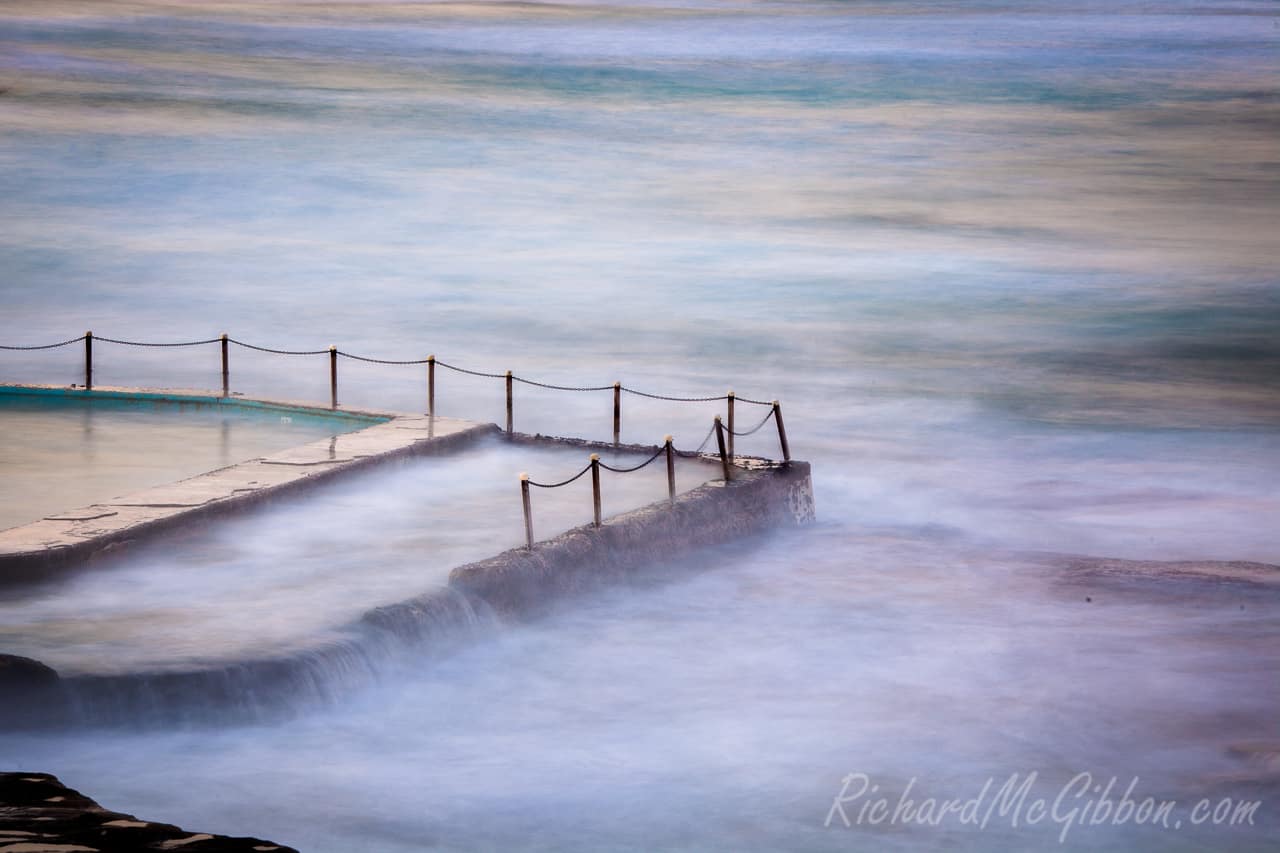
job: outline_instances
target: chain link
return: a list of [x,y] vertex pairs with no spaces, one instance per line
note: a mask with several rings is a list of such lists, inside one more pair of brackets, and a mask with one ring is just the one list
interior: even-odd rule
[[327,354],[330,350],[318,350],[302,351],[282,350],[258,346],[250,344],[234,339],[228,338],[228,342],[248,349],[267,353],[285,355],[316,355]]
[[579,479],[591,469],[591,465],[589,463],[586,467],[573,476],[567,479],[557,483],[547,484],[537,482],[530,479],[529,481],[530,485],[542,488],[558,488],[572,483]]
[[365,357],[349,353],[339,350],[338,355],[347,358],[363,362],[388,365],[411,365],[424,364],[428,363],[430,359],[426,358],[411,360],[393,360]]
[[772,408],[756,426],[747,431],[725,430],[737,437],[742,437],[749,436],[760,430],[774,415],[774,411]]
[[45,345],[33,345],[29,346],[13,345],[0,345],[0,349],[4,350],[21,351],[47,350],[69,345],[84,340],[86,336],[83,335],[78,337],[57,343]]
[[444,362],[437,359],[435,363],[439,366],[461,373],[486,378],[497,378],[501,379],[505,378],[505,374],[481,372],[458,367]]
[[682,397],[653,394],[639,391],[623,386],[621,390],[634,395],[651,399],[678,402],[711,402],[725,400],[727,399],[727,395],[703,397]]
[[665,452],[665,446],[658,449],[651,457],[641,464],[628,468],[615,468],[603,462],[599,462],[601,467],[613,472],[622,474],[629,473],[639,470],[649,465]]
[[98,341],[121,345],[139,347],[157,348],[174,347],[185,347],[210,344],[220,342],[221,338],[216,338],[203,340],[169,343],[157,343],[130,341],[98,336],[94,336],[93,340]]
[[609,390],[613,389],[614,385],[600,386],[566,386],[544,383],[512,375],[512,379],[517,382],[529,385],[553,390],[572,391],[585,391],[589,392]]
[[696,455],[702,453],[715,433],[715,423],[713,422],[712,426],[709,430],[705,438],[693,453]]

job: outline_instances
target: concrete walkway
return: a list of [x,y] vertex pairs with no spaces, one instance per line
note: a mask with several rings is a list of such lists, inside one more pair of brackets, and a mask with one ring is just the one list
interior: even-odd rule
[[[279,494],[325,481],[337,474],[405,455],[448,453],[463,447],[482,436],[497,431],[495,426],[452,418],[382,412],[338,410],[342,413],[371,420],[370,426],[104,502],[49,515],[36,522],[0,531],[0,582],[36,579],[61,567],[193,520],[195,516],[206,516],[230,512]],[[321,414],[330,410],[283,402],[229,398],[221,405],[261,406]],[[136,393],[178,402],[210,399],[207,393],[105,389],[108,394]]]

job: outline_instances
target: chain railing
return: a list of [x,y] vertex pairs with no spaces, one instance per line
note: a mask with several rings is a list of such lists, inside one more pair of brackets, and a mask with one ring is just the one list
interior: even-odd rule
[[534,544],[530,487],[550,489],[571,485],[590,471],[592,482],[593,510],[593,526],[598,528],[602,525],[601,468],[621,475],[640,471],[665,454],[668,486],[669,505],[674,506],[676,493],[673,437],[667,434],[662,446],[645,461],[637,465],[624,468],[615,467],[601,461],[598,453],[592,453],[586,466],[568,478],[554,483],[543,483],[532,480],[528,473],[521,473],[519,477],[526,535],[526,547],[532,551]]
[[267,354],[290,356],[329,356],[330,408],[338,409],[338,358],[383,365],[426,365],[428,375],[427,414],[435,416],[436,366],[462,374],[482,378],[503,380],[505,385],[506,420],[505,427],[509,434],[514,431],[514,384],[518,383],[544,389],[568,392],[612,392],[613,416],[613,444],[620,445],[622,422],[622,397],[624,393],[647,399],[685,403],[726,402],[728,453],[734,456],[734,437],[748,435],[756,430],[739,433],[734,428],[737,402],[769,407],[771,417],[777,402],[738,397],[732,390],[722,395],[700,396],[681,396],[652,393],[628,387],[619,382],[606,385],[577,386],[551,383],[515,375],[512,371],[498,372],[475,370],[440,361],[433,355],[415,359],[376,358],[343,351],[334,346],[323,349],[294,350],[262,346],[231,338],[226,333],[214,338],[174,342],[145,342],[97,336],[90,330],[84,335],[55,343],[38,345],[0,345],[0,350],[17,351],[49,350],[84,342],[84,388],[91,391],[94,383],[94,342],[141,348],[183,348],[217,344],[220,350],[221,362],[222,397],[231,397],[230,345]]
[[[592,480],[593,526],[598,528],[602,525],[600,469],[620,474],[629,474],[645,468],[665,455],[669,506],[674,508],[676,503],[675,454],[672,435],[666,435],[663,444],[647,459],[636,465],[628,467],[615,467],[601,461],[598,453],[592,453],[586,466],[567,478],[553,483],[545,483],[532,480],[527,472],[520,473],[519,478],[526,537],[526,549],[534,549],[534,538],[530,487],[553,489],[571,485],[590,471]],[[735,433],[725,427],[719,415],[715,416],[709,432],[697,449],[688,455],[700,456],[712,437],[716,438],[718,455],[726,485],[732,481],[732,455],[727,446],[726,437],[734,435],[745,436],[758,432],[772,417],[777,423],[785,464],[791,461],[783,425],[780,404],[772,400],[769,413],[751,430]]]
[[[722,395],[696,397],[655,394],[627,387],[616,381],[610,385],[574,386],[548,383],[514,375],[510,369],[502,373],[474,370],[438,360],[434,354],[418,359],[389,359],[369,357],[339,350],[336,346],[315,350],[291,350],[260,346],[235,339],[224,333],[215,338],[175,342],[143,342],[96,336],[89,330],[84,335],[56,343],[40,345],[0,345],[0,351],[35,351],[55,349],[84,342],[84,388],[92,391],[94,374],[94,342],[145,348],[177,348],[219,344],[221,360],[222,397],[231,397],[229,348],[232,344],[252,351],[285,356],[328,356],[331,399],[331,409],[338,409],[338,361],[340,357],[361,362],[384,365],[427,365],[427,414],[435,417],[436,366],[466,375],[504,381],[506,400],[506,434],[514,433],[514,383],[551,390],[570,392],[591,392],[612,391],[613,413],[613,445],[620,446],[623,393],[655,400],[686,403],[726,402],[727,426],[717,414],[706,436],[691,455],[700,456],[714,436],[726,484],[732,480],[732,460],[735,455],[734,438],[754,435],[772,419],[776,424],[784,464],[792,461],[779,402],[758,400],[738,396],[731,390]],[[676,492],[673,438],[669,434],[653,455],[638,465],[620,468],[601,462],[598,454],[593,453],[587,466],[566,479],[553,483],[532,481],[527,473],[520,474],[527,546],[532,549],[534,544],[529,487],[552,489],[569,485],[590,472],[592,477],[594,527],[601,526],[600,472],[602,468],[619,475],[640,471],[665,454],[669,504],[675,506]],[[749,430],[735,430],[736,405],[740,403],[770,407],[763,419]]]

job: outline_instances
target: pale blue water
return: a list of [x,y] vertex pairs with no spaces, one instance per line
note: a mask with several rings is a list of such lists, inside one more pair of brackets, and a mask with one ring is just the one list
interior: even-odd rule
[[[1275,4],[1262,2],[678,4],[358,4],[352,7],[11,3],[0,16],[0,343],[43,343],[93,331],[127,339],[203,339],[224,331],[256,344],[446,361],[568,384],[623,382],[644,390],[782,398],[795,454],[813,461],[823,527],[749,558],[723,556],[704,579],[629,599],[601,601],[287,726],[0,740],[0,761],[59,773],[115,806],[211,829],[260,833],[311,849],[777,849],[1057,847],[1055,831],[823,830],[821,822],[844,774],[858,771],[954,797],[1011,772],[1140,774],[1151,791],[1185,800],[1238,769],[1223,749],[1276,732],[1277,625],[1273,603],[1095,601],[1092,609],[1009,548],[1135,557],[1279,560],[1280,293],[1275,242],[1280,157]],[[214,387],[217,350],[137,351],[99,345],[100,382]],[[1262,849],[1276,833],[1274,796],[1260,812],[1270,823],[1238,834],[1093,828],[1068,838],[1075,849]],[[608,435],[610,396],[518,388],[520,429]],[[249,393],[325,399],[326,361],[233,352],[233,385]],[[343,401],[420,410],[425,393],[422,370],[341,363]],[[701,438],[713,409],[626,398],[626,439]],[[438,403],[450,415],[500,420],[502,383],[443,374]],[[0,378],[75,383],[78,352],[0,357]],[[743,449],[775,452],[767,430]]]

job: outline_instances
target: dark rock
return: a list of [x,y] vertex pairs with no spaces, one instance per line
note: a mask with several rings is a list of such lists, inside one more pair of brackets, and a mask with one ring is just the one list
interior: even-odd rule
[[14,655],[0,654],[0,692],[19,690],[44,689],[56,687],[59,681],[59,677],[56,671],[39,661],[29,658]]
[[28,772],[0,772],[0,851],[22,843],[33,850],[39,849],[109,853],[136,853],[142,851],[179,849],[196,853],[298,853],[293,849],[255,838],[232,837],[190,832],[173,825],[141,820],[131,815],[108,811],[89,798],[65,786],[51,774]]
[[5,697],[0,703],[0,727],[13,729],[56,724],[65,720],[68,710],[67,698],[64,688],[64,683],[55,670],[37,660],[14,655],[0,654],[0,696]]

